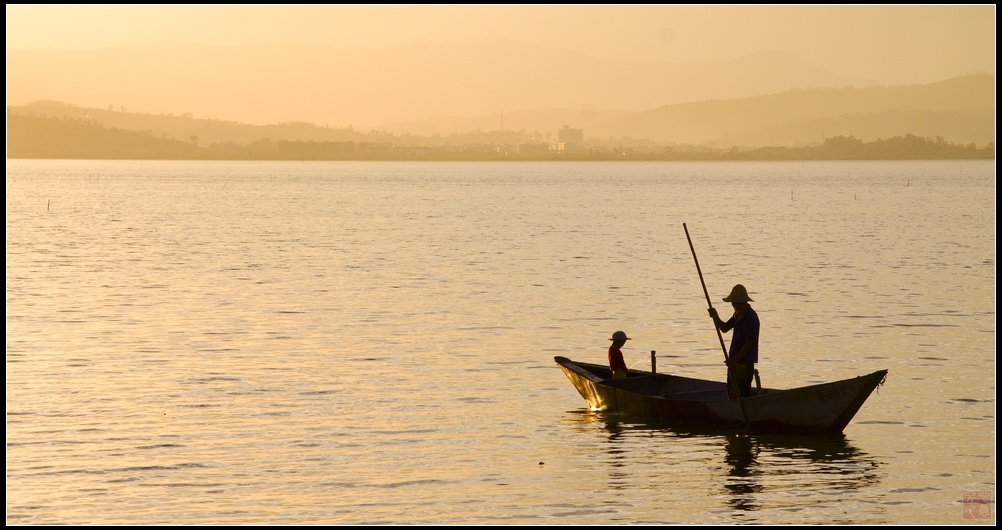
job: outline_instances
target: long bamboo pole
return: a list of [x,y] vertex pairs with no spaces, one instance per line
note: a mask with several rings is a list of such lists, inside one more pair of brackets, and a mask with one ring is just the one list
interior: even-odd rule
[[[692,241],[685,223],[682,224],[685,231],[692,255],[694,260],[705,297],[709,308],[712,308],[712,303],[707,290],[694,248]],[[746,427],[750,429],[750,427],[741,397],[741,393],[736,381],[732,375],[731,365],[727,365],[727,377],[728,385],[732,386],[738,401]],[[719,342],[723,352],[725,363],[729,359],[726,347],[724,343],[721,331],[714,323]]]

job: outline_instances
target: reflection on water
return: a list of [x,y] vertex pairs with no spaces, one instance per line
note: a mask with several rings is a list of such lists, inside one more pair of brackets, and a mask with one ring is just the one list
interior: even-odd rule
[[609,480],[608,484],[611,489],[618,490],[622,490],[628,488],[630,471],[629,452],[627,445],[623,443],[628,435],[624,431],[616,422],[606,423],[606,430],[608,434],[605,446],[605,451],[608,456],[609,476]]
[[860,489],[880,482],[876,470],[878,463],[849,442],[844,435],[811,437],[811,436],[794,437],[759,435],[733,433],[725,435],[725,460],[730,467],[729,480],[723,487],[732,495],[730,503],[737,510],[755,510],[759,508],[755,495],[764,492],[764,479],[769,476],[786,480],[791,479],[801,487],[810,489],[839,490]]
[[730,467],[729,475],[730,479],[724,484],[724,488],[732,495],[728,502],[736,509],[750,511],[759,508],[755,501],[754,494],[762,491],[762,486],[756,477],[763,472],[756,460],[760,450],[752,436],[736,434],[726,435],[725,459]]
[[[851,442],[844,434],[827,436],[795,436],[750,434],[732,431],[683,429],[658,423],[625,421],[614,415],[581,409],[567,414],[566,422],[583,434],[588,434],[601,441],[609,476],[609,487],[618,490],[629,489],[631,477],[638,469],[653,470],[663,466],[690,473],[704,481],[708,472],[710,482],[720,485],[721,498],[734,521],[755,522],[753,512],[767,508],[797,511],[818,502],[818,495],[839,498],[840,492],[855,493],[878,485],[881,480],[880,463]],[[686,478],[674,473],[664,479],[676,483],[685,482]]]

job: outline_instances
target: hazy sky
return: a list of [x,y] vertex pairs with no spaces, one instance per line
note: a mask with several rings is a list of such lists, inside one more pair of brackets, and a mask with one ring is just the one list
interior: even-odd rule
[[373,5],[6,5],[6,48],[23,49],[54,48],[100,48],[136,44],[199,43],[229,45],[282,43],[377,47],[430,42],[463,42],[496,38],[508,38],[538,45],[576,50],[607,59],[678,63],[714,59],[731,59],[754,51],[788,51],[822,69],[846,76],[874,79],[883,83],[927,83],[974,71],[995,73],[995,5],[819,5],[781,6],[694,5],[686,6],[636,5],[475,5],[455,6]]

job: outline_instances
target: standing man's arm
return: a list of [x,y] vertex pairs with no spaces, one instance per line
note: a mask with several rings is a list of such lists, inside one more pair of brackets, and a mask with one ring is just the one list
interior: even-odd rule
[[726,333],[731,330],[733,326],[725,322],[720,319],[717,312],[715,308],[711,307],[707,309],[710,316],[713,320],[716,328],[722,332]]

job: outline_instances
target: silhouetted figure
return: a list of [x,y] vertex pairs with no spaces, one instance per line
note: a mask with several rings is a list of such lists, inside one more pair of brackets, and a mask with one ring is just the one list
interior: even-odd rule
[[610,339],[613,342],[608,351],[608,360],[613,379],[622,379],[628,377],[628,369],[625,363],[621,349],[630,338],[622,331],[616,331]]
[[710,307],[708,311],[717,329],[725,333],[734,330],[727,360],[725,362],[728,366],[728,393],[732,400],[738,394],[733,387],[736,386],[742,397],[751,396],[751,385],[754,378],[754,367],[758,360],[758,349],[760,322],[756,312],[752,309],[748,302],[753,301],[743,285],[737,284],[723,301],[731,303],[735,313],[725,322],[720,319],[715,309]]

